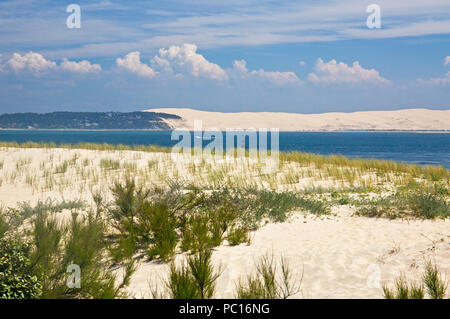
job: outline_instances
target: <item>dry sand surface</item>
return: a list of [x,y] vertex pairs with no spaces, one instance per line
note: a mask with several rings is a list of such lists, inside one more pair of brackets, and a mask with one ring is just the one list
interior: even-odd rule
[[226,113],[201,111],[185,108],[161,108],[145,110],[146,111],[161,112],[180,116],[182,120],[165,120],[172,128],[194,130],[194,120],[202,120],[203,129],[213,129],[224,130],[228,128],[239,129],[277,128],[281,131],[336,131],[397,130],[406,131],[429,130],[450,131],[450,110],[408,109],[393,111],[375,111],[344,113],[302,114],[293,113],[259,112]]
[[[450,279],[450,220],[416,221],[377,219],[351,216],[355,209],[347,206],[333,207],[333,215],[318,217],[295,211],[288,221],[281,223],[269,223],[251,234],[252,238],[250,245],[244,244],[232,247],[225,244],[215,249],[213,255],[214,264],[223,266],[223,272],[218,280],[217,297],[233,297],[233,292],[238,279],[254,270],[254,261],[267,253],[273,253],[274,257],[285,256],[299,279],[303,272],[302,291],[294,297],[303,298],[382,298],[382,291],[380,287],[372,287],[378,276],[381,280],[390,282],[403,271],[410,279],[418,279],[423,270],[425,256],[429,257],[437,263],[445,275]],[[104,151],[45,149],[4,149],[0,150],[0,162],[4,162],[0,174],[2,181],[0,188],[0,206],[13,206],[22,201],[30,201],[34,203],[39,199],[54,198],[58,200],[83,199],[88,201],[91,196],[90,190],[98,187],[107,189],[116,176],[111,170],[103,180],[100,176],[99,162],[102,158],[117,159],[137,163],[136,172],[144,176],[139,170],[147,167],[150,159],[162,163],[164,156],[170,158],[169,154],[122,151]],[[129,290],[135,297],[150,297],[150,287],[164,278],[168,267],[165,263],[153,262],[141,262],[137,271],[133,276]],[[37,182],[26,184],[35,174],[44,185],[45,170],[52,172],[61,162],[74,158],[77,165],[68,168],[66,174],[55,174],[55,186],[53,190],[42,189]],[[93,175],[85,180],[78,180],[76,176],[81,173],[83,162],[90,162],[83,170]],[[166,173],[175,167],[168,164],[160,169]],[[185,257],[179,254],[176,260],[180,261]],[[16,166],[22,160],[22,166]]]
[[[418,221],[410,222],[397,220],[373,219],[351,216],[351,208],[338,208],[336,216],[323,218],[305,217],[300,213],[295,214],[289,222],[268,224],[254,233],[251,244],[232,247],[224,245],[214,250],[213,259],[216,266],[222,266],[223,272],[217,282],[217,298],[233,298],[236,282],[245,275],[254,271],[256,261],[267,253],[271,253],[276,259],[281,256],[286,257],[297,279],[303,278],[300,292],[293,298],[382,298],[382,289],[375,284],[378,277],[381,283],[392,283],[402,271],[409,279],[420,279],[424,268],[424,258],[430,258],[437,263],[444,274],[450,279],[450,221]],[[141,265],[131,281],[130,291],[137,297],[150,297],[149,288],[164,278],[169,266],[156,263],[147,263]]]

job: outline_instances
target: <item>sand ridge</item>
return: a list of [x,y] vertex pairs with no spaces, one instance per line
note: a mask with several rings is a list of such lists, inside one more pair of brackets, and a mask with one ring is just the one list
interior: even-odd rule
[[202,111],[186,108],[157,108],[144,111],[161,112],[180,116],[182,120],[170,119],[164,121],[173,129],[194,130],[194,120],[201,120],[203,124],[203,129],[212,129],[225,130],[229,128],[241,129],[256,128],[277,128],[281,131],[390,131],[450,131],[450,110],[408,109],[393,111],[370,111],[347,113],[337,113],[307,114],[272,112],[250,112],[228,113]]

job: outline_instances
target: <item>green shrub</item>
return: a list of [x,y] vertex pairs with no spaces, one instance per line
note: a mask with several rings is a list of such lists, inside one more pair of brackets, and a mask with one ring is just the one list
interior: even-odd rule
[[141,232],[145,234],[147,229],[152,235],[152,245],[147,252],[150,259],[155,258],[153,257],[158,256],[163,260],[167,260],[171,258],[175,252],[175,248],[178,241],[176,230],[176,222],[166,203],[158,203],[154,204],[147,202],[142,205],[140,210],[139,221]]
[[[114,198],[114,206],[109,211],[112,225],[119,233],[114,235],[117,239],[116,245],[110,245],[109,249],[114,260],[117,262],[130,257],[139,249],[146,249],[148,257],[152,259],[157,256],[165,261],[169,260],[173,255],[178,241],[178,236],[176,230],[178,223],[175,214],[178,197],[169,199],[170,195],[158,189],[153,190],[136,187],[134,180],[127,178],[124,184],[116,182],[112,190]],[[173,209],[169,207],[169,203],[173,205]]]
[[410,193],[406,194],[396,194],[373,201],[370,201],[356,211],[356,215],[371,217],[384,217],[392,219],[402,217],[410,217],[430,219],[439,218],[445,218],[450,217],[450,207],[444,198],[430,193]]
[[222,243],[224,235],[227,231],[235,222],[238,216],[237,211],[236,213],[237,208],[233,204],[229,202],[225,200],[218,205],[208,210],[208,216],[210,220],[211,241],[214,247],[218,246]]
[[213,298],[215,291],[215,283],[221,272],[220,269],[218,271],[214,270],[211,260],[211,250],[201,250],[187,258],[187,263],[182,264],[179,268],[172,263],[170,267],[169,279],[166,283],[166,286],[169,292],[169,296],[174,299],[206,299]]
[[228,232],[227,237],[228,242],[231,246],[240,245],[238,244],[249,242],[249,238],[248,229],[244,226],[235,226]]
[[[126,267],[126,272],[121,283],[116,287],[116,276],[112,274],[104,259],[106,244],[104,237],[104,226],[101,221],[90,216],[82,218],[74,214],[70,222],[63,224],[59,223],[55,218],[47,213],[41,213],[36,216],[33,225],[33,232],[32,245],[30,258],[34,273],[42,282],[42,298],[114,298],[124,296],[122,289],[129,281],[134,269],[131,265]],[[66,285],[68,265],[79,265],[81,272],[81,288],[70,288]]]
[[444,299],[446,295],[448,284],[442,277],[438,268],[434,263],[433,265],[429,259],[425,263],[426,268],[422,279],[427,290],[428,295],[433,299]]
[[216,272],[213,267],[211,260],[211,250],[201,250],[195,254],[188,257],[188,264],[190,272],[194,280],[200,299],[208,299],[213,297],[215,292],[215,282],[220,275],[220,270]]
[[197,287],[191,274],[188,267],[184,263],[179,269],[172,263],[170,267],[170,273],[168,282],[166,284],[169,294],[170,298],[175,299],[199,299],[200,297]]
[[297,209],[303,209],[313,214],[317,215],[328,214],[329,210],[328,205],[323,202],[305,198],[296,193],[287,191],[285,192],[278,192],[266,190],[248,190],[247,193],[241,194],[241,200],[248,202],[250,214],[252,214],[256,220],[260,220],[263,217],[267,217],[274,221],[279,222],[285,221],[287,217],[287,213]]
[[[117,232],[110,237],[116,240],[108,246],[112,258],[117,263],[121,262],[132,257],[139,245],[139,228],[143,226],[138,224],[138,216],[143,205],[148,195],[149,191],[142,188],[137,188],[134,180],[130,178],[126,178],[124,185],[116,181],[111,189],[114,199],[113,207],[107,207],[108,219],[109,223]],[[149,234],[145,234],[145,238],[148,240]]]
[[136,243],[134,238],[130,236],[123,235],[118,237],[117,241],[114,243],[108,243],[107,248],[114,263],[118,264],[133,257],[136,250]]
[[0,239],[2,239],[8,231],[10,228],[9,222],[5,212],[0,207]]
[[114,197],[114,204],[116,205],[108,210],[110,216],[110,220],[113,227],[117,229],[121,234],[130,233],[134,236],[135,230],[135,225],[136,207],[138,203],[138,199],[136,195],[136,185],[134,179],[127,178],[124,185],[116,181],[111,189]]
[[246,189],[234,189],[223,188],[213,192],[203,200],[202,206],[214,211],[218,207],[222,207],[231,214],[235,215],[227,221],[229,227],[238,219],[250,228],[254,229],[258,228],[259,221],[263,218],[268,218],[273,221],[280,222],[285,221],[288,213],[297,209],[302,209],[316,215],[329,214],[329,205],[321,201],[306,198],[298,193],[292,192],[280,192],[250,188]]
[[350,199],[347,197],[342,197],[338,200],[338,204],[341,205],[348,205],[350,203]]
[[433,299],[445,299],[448,284],[442,277],[438,268],[435,264],[432,264],[430,260],[425,260],[425,271],[422,277],[422,281],[418,283],[414,282],[409,283],[402,275],[395,280],[395,285],[392,289],[385,285],[382,286],[384,298],[389,299],[423,299],[425,296],[425,288],[429,297]]
[[32,266],[29,257],[30,248],[28,244],[11,241],[13,240],[0,239],[0,299],[30,299],[39,298],[42,292],[41,290],[42,286],[38,278],[33,272]]
[[202,249],[208,249],[213,247],[213,240],[209,230],[209,220],[206,214],[202,213],[188,217],[187,221],[183,223],[182,232],[182,236],[181,249],[184,251],[198,251]]
[[395,287],[392,289],[385,285],[382,286],[384,297],[387,299],[424,299],[424,288],[422,284],[413,282],[408,283],[404,277],[405,276],[401,276],[395,280]]
[[445,199],[443,199],[435,195],[431,194],[413,194],[408,197],[410,207],[415,215],[419,217],[423,217],[428,219],[432,219],[438,217],[445,218],[450,216],[450,208]]
[[300,286],[301,282],[297,283],[285,258],[281,258],[279,263],[281,270],[281,274],[277,277],[277,264],[274,260],[273,256],[269,255],[264,255],[256,265],[256,274],[248,275],[244,281],[240,280],[237,285],[236,296],[239,299],[286,299],[300,292]]

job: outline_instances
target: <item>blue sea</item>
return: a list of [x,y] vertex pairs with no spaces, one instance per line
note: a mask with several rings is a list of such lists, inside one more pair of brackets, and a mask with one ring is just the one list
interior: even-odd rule
[[[345,156],[391,160],[427,165],[440,165],[450,168],[450,134],[442,133],[384,132],[279,132],[279,151],[298,151],[322,154],[340,154]],[[135,145],[154,145],[170,147],[176,144],[179,140],[171,140],[171,131],[65,131],[25,130],[21,131],[15,130],[0,130],[0,141],[14,141],[20,143],[30,141],[36,142],[73,143],[84,142]],[[209,140],[203,143],[208,144]]]

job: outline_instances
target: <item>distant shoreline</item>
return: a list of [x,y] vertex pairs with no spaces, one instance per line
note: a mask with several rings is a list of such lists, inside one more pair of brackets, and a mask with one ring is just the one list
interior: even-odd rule
[[350,113],[335,112],[314,114],[286,113],[276,112],[248,112],[232,113],[210,112],[184,108],[161,108],[144,110],[150,112],[160,112],[166,114],[178,116],[178,119],[170,118],[162,119],[171,128],[191,130],[196,126],[200,129],[205,128],[216,130],[225,130],[229,128],[243,129],[254,128],[264,128],[268,130],[275,128],[281,131],[290,132],[371,132],[379,131],[436,132],[450,132],[450,110],[410,109],[405,109],[394,111],[362,111]]

